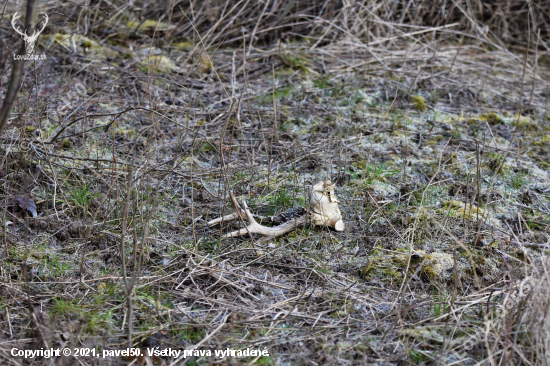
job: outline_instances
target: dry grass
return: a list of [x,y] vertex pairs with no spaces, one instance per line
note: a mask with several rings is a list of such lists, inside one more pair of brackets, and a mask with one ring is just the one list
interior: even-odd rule
[[[2,248],[1,252],[0,363],[20,366],[28,362],[10,355],[11,348],[94,347],[98,350],[157,346],[176,349],[268,348],[271,357],[237,357],[222,361],[200,356],[177,361],[166,358],[61,358],[55,364],[209,364],[435,364],[548,365],[550,334],[547,244],[550,227],[548,63],[548,12],[544,3],[447,1],[428,2],[240,1],[97,2],[40,1],[40,11],[51,16],[36,53],[47,53],[47,61],[27,64],[22,88],[1,141]],[[303,193],[320,178],[335,181],[347,231],[340,233],[310,227],[265,244],[251,238],[221,240],[222,235],[236,227],[206,229],[206,221],[232,212],[229,191],[261,215],[271,215],[307,205]],[[10,78],[10,57],[20,46],[20,39],[11,29],[9,18],[24,3],[6,2],[2,27],[2,94]],[[32,215],[29,197],[36,204],[37,218]],[[35,363],[52,364],[53,360],[37,359]]]
[[[505,330],[510,330],[498,339],[498,343],[504,348],[508,358],[511,359],[518,356],[527,363],[547,365],[550,358],[550,335],[549,328],[550,316],[549,312],[550,308],[550,281],[548,275],[548,260],[532,277],[527,278],[518,291],[517,298],[510,307],[509,314],[504,322]],[[513,338],[509,336],[505,334],[513,334]]]

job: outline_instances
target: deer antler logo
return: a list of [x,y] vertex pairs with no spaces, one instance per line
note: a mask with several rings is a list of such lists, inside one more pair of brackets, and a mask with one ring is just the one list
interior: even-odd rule
[[13,16],[11,24],[16,32],[21,35],[25,43],[27,56],[28,55],[32,54],[33,50],[34,50],[35,44],[39,36],[47,25],[49,19],[47,15],[48,14],[44,14],[44,20],[42,28],[39,32],[35,30],[31,36],[27,36],[26,29],[24,33],[20,31],[16,25],[16,20],[20,18],[20,16],[17,11]]

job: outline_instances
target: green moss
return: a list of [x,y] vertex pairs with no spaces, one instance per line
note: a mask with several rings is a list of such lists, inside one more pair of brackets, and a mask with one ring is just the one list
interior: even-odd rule
[[425,265],[422,267],[421,274],[425,276],[430,280],[437,279],[440,274],[433,266],[429,265]]
[[524,130],[531,131],[535,131],[538,129],[538,125],[529,117],[522,116],[518,114],[515,114],[512,118],[512,124],[515,126],[520,127]]
[[546,134],[542,136],[540,140],[537,140],[532,143],[533,145],[538,146],[546,146],[550,145],[550,135]]
[[151,31],[166,31],[174,29],[175,25],[168,24],[163,22],[160,22],[152,20],[146,20],[142,22],[138,22],[132,21],[127,22],[127,27],[131,29],[135,29],[140,32]]
[[444,138],[443,135],[438,135],[430,139],[426,142],[426,145],[435,145],[439,143]]
[[94,40],[81,35],[70,35],[58,33],[50,36],[50,43],[54,43],[72,51],[75,47],[77,52],[84,54],[92,54],[100,59],[120,57],[119,53],[111,48],[102,46],[101,44]]
[[84,48],[90,48],[94,46],[93,42],[89,39],[84,37],[82,37],[79,43],[80,46]]
[[73,147],[73,144],[71,140],[67,138],[66,138],[62,140],[62,148],[66,150],[67,150]]
[[281,56],[286,64],[289,65],[292,70],[299,70],[305,73],[307,73],[311,72],[311,69],[306,65],[308,64],[307,57],[304,55],[296,56],[290,55],[286,54],[288,55]]
[[137,132],[135,130],[131,129],[127,129],[121,128],[122,129],[118,129],[115,133],[116,136],[125,136],[131,139],[133,139],[137,136]]
[[403,273],[397,269],[395,268],[390,267],[386,267],[379,273],[381,274],[383,278],[400,279],[404,278],[403,277]]
[[33,126],[26,126],[25,129],[25,135],[27,135],[27,136],[32,134],[36,129],[37,131],[37,128]]
[[483,253],[477,252],[475,253],[474,253],[472,258],[473,258],[474,263],[478,266],[482,266],[486,265],[487,261],[485,256]]
[[380,279],[399,280],[403,278],[403,272],[400,267],[402,267],[395,264],[392,260],[392,255],[389,255],[385,252],[380,252],[375,250],[371,256],[369,261],[361,271],[360,274],[362,278],[366,280],[372,276]]
[[361,277],[366,278],[368,278],[371,273],[376,269],[376,265],[372,262],[369,262],[361,271]]
[[485,121],[489,123],[490,124],[503,124],[504,122],[501,116],[500,116],[493,112],[479,116],[479,120]]
[[425,327],[418,327],[410,329],[404,329],[400,331],[401,334],[426,341],[431,342],[440,343],[444,343],[445,339],[442,333],[442,329],[439,327],[431,327],[427,326]]
[[420,250],[411,254],[407,253],[394,256],[393,261],[399,266],[404,269],[405,269],[409,263],[409,274],[415,273],[420,265],[422,266],[420,269],[420,276],[432,280],[449,280],[449,271],[453,266],[454,262],[452,256],[446,253],[440,253],[436,252],[429,254],[422,250]]
[[445,203],[446,205],[450,207],[449,216],[460,218],[463,218],[471,220],[477,220],[477,218],[483,217],[486,213],[484,209],[474,205],[464,203],[456,200],[452,200]]
[[155,73],[162,74],[170,72],[177,72],[181,70],[172,60],[167,57],[163,55],[151,55],[139,63],[139,68],[144,72],[148,72],[148,70],[152,70]]
[[200,73],[208,73],[212,70],[212,66],[211,59],[208,54],[204,53],[202,54],[201,54],[199,63],[197,69]]
[[173,47],[181,51],[189,51],[193,49],[193,45],[189,42],[187,41],[183,41],[185,42],[181,42],[173,43],[172,46]]
[[416,109],[422,112],[426,111],[427,109],[425,102],[425,99],[419,95],[414,95],[416,96],[412,96],[411,99],[414,105],[415,109]]

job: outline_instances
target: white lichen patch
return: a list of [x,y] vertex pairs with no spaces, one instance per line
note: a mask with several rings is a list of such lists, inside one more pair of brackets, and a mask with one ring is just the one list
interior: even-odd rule
[[427,261],[429,261],[432,267],[433,271],[437,274],[440,279],[450,279],[450,274],[452,273],[454,262],[452,255],[447,253],[435,252],[428,255]]
[[105,46],[94,40],[84,36],[76,34],[72,35],[68,34],[55,33],[57,34],[44,35],[49,38],[48,44],[49,46],[54,44],[63,48],[68,51],[81,53],[87,55],[93,54],[95,56],[90,60],[101,60],[107,58],[113,58],[119,56],[119,52],[118,52],[112,48]]
[[175,25],[162,22],[153,20],[146,20],[141,22],[133,21],[128,21],[126,25],[128,29],[133,30],[140,32],[153,31],[168,31],[174,29]]
[[375,197],[379,199],[385,198],[389,196],[391,196],[398,193],[398,189],[394,186],[391,184],[383,182],[378,181],[374,181],[370,186],[370,188],[373,192]]
[[428,327],[418,327],[411,329],[404,329],[400,331],[401,334],[415,338],[421,339],[423,341],[440,343],[444,342],[445,339],[443,335],[435,330]]
[[484,280],[492,281],[496,280],[501,273],[500,269],[499,271],[500,262],[494,258],[488,257],[484,257],[482,262],[478,264],[479,268],[479,272],[483,273]]
[[440,252],[435,252],[428,254],[423,250],[418,250],[410,254],[411,253],[406,253],[399,255],[394,259],[403,266],[406,266],[409,262],[409,271],[416,272],[419,266],[421,266],[420,271],[419,270],[421,277],[445,281],[450,280],[454,263],[452,255]]
[[[408,275],[416,275],[425,280],[432,280],[444,282],[450,281],[452,277],[454,265],[453,255],[441,252],[428,253],[423,250],[416,250],[412,252],[408,251],[400,253],[391,253],[383,252],[371,257],[369,262],[362,270],[362,276],[365,277],[373,276],[379,278],[384,278],[390,280],[402,278],[403,274],[408,267]],[[465,266],[461,261],[457,261],[457,272],[459,273]]]
[[182,69],[177,66],[171,59],[166,56],[162,55],[151,55],[140,61],[139,65],[144,71],[151,70],[157,73],[182,72]]

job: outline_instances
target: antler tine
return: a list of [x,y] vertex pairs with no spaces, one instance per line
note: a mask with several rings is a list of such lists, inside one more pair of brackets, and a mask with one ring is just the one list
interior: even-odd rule
[[229,222],[234,221],[240,218],[243,220],[247,219],[245,212],[242,210],[235,197],[231,189],[229,189],[229,194],[236,211],[231,214],[212,220],[207,223],[207,226],[211,227],[222,222]]
[[[44,18],[45,16],[43,23],[42,29],[39,32],[38,30],[38,34],[42,33],[42,32],[45,28],[49,20],[49,18],[47,14],[44,14]],[[33,36],[35,35],[36,31],[35,29],[35,33],[34,31]]]
[[222,221],[226,223],[237,220],[240,216],[243,220],[247,219],[244,212],[241,210],[237,211],[236,211],[231,214],[211,220],[207,224],[208,227],[211,227],[221,223]]
[[212,220],[207,223],[207,226],[211,227],[221,223],[222,222],[226,223],[229,222],[234,221],[240,218],[243,220],[247,219],[246,214],[240,207],[236,199],[230,189],[229,193],[234,206],[236,211],[231,214]]
[[49,20],[49,19],[48,15],[44,13],[45,21],[44,20],[44,25],[42,29],[42,30],[45,29],[46,26]]
[[42,32],[45,28],[49,19],[47,15],[48,14],[44,14],[45,18],[44,19],[44,23],[41,30],[38,31],[37,29],[34,30],[32,36],[29,37],[29,39],[37,39],[38,37]]
[[20,16],[17,11],[16,11],[12,18],[12,23],[11,21],[12,26],[17,33],[23,36],[27,36],[25,35],[27,34],[20,31],[19,30],[15,23],[20,17]]
[[227,238],[245,235],[246,233],[253,234],[258,234],[262,235],[265,239],[269,239],[277,237],[285,234],[297,228],[297,227],[305,224],[307,219],[306,215],[293,219],[285,223],[275,227],[269,227],[258,224],[249,210],[247,206],[245,201],[243,201],[243,205],[245,213],[247,216],[249,223],[248,227],[230,233],[224,236],[224,238]]
[[243,200],[244,213],[249,223],[249,225],[245,228],[230,233],[224,236],[224,238],[231,237],[240,236],[244,235],[248,233],[253,233],[256,232],[251,230],[254,230],[255,226],[260,226],[253,217],[253,216],[249,210],[247,205],[245,201]]

